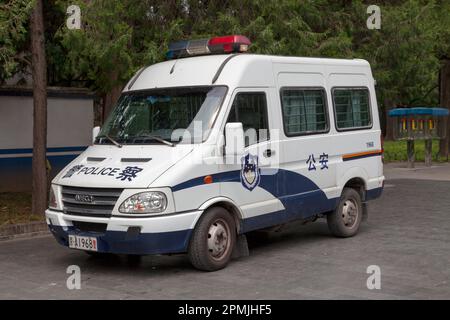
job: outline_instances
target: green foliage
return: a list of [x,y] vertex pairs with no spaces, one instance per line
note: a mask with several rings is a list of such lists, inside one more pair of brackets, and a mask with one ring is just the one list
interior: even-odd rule
[[[83,22],[86,23],[84,29],[80,30],[68,30],[65,26],[65,20],[63,27],[57,32],[57,37],[61,39],[62,47],[66,50],[67,54],[63,72],[72,76],[91,79],[96,87],[105,91],[109,90],[118,82],[123,82],[125,78],[130,76],[131,71],[131,56],[132,50],[130,50],[131,27],[127,23],[123,21],[121,16],[125,10],[124,5],[119,1],[93,1],[91,5],[84,2],[80,1]],[[69,2],[64,1],[66,6],[59,2],[60,7],[66,7],[73,2]]]
[[[407,161],[407,142],[403,140],[401,141],[385,141],[384,146],[384,161],[387,162],[403,161]],[[414,144],[415,156],[415,160],[418,162],[423,162],[425,159],[425,140],[417,140]],[[439,139],[434,139],[432,143],[432,160],[439,162],[446,162],[449,160],[445,157],[439,156]]]
[[27,44],[28,34],[29,16],[34,5],[34,1],[30,0],[10,0],[0,4],[0,79],[4,79],[11,76],[21,69],[20,67],[28,64],[23,49]]
[[392,104],[412,106],[417,105],[436,105],[438,101],[437,95],[438,89],[439,58],[435,51],[436,38],[447,26],[440,21],[435,20],[436,13],[443,9],[443,5],[438,5],[436,1],[429,1],[423,6],[423,1],[409,0],[398,6],[393,6],[388,10],[383,10],[382,29],[377,33],[372,33],[359,50],[362,56],[367,57],[374,70],[374,75],[377,80],[379,91],[379,98],[381,102],[392,100]]
[[[201,38],[229,34],[245,34],[252,40],[251,51],[255,53],[283,55],[347,58],[363,58],[370,62],[378,85],[377,90],[381,108],[386,103],[393,105],[437,105],[439,59],[445,55],[450,56],[450,2],[438,0],[355,1],[314,0],[151,0],[50,0],[45,2],[47,53],[53,83],[80,81],[100,93],[107,92],[117,85],[123,85],[140,67],[163,60],[169,42],[179,39]],[[13,5],[15,10],[0,13],[0,49],[0,70],[4,70],[0,78],[10,74],[18,68],[16,57],[26,39],[26,13],[31,0],[9,0],[7,5]],[[82,30],[67,30],[65,12],[70,4],[78,4],[81,8]],[[381,30],[369,30],[366,26],[367,15],[366,8],[374,2],[380,6],[382,19]],[[17,29],[11,28],[11,17],[15,17]]]

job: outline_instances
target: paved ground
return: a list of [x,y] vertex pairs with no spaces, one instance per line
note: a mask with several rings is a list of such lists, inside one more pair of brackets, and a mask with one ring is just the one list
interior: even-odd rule
[[[427,169],[406,170],[400,165],[388,165],[385,171],[389,179],[383,197],[371,203],[369,221],[364,223],[358,236],[347,239],[338,239],[331,237],[324,222],[318,222],[303,226],[295,223],[282,232],[271,235],[269,239],[251,243],[250,256],[232,262],[226,269],[213,273],[199,272],[191,268],[185,255],[144,257],[139,265],[130,264],[124,257],[101,260],[61,247],[50,237],[0,242],[0,299],[23,298],[62,299],[237,299],[313,299],[317,298],[372,299],[450,299],[450,165]],[[74,264],[79,265],[82,272],[81,290],[67,290],[66,285],[66,267]],[[366,286],[367,277],[366,268],[370,265],[378,265],[381,269],[381,290],[368,290]]]

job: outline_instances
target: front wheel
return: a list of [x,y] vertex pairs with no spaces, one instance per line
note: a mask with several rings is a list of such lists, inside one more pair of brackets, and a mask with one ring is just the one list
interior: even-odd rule
[[195,228],[189,244],[188,254],[190,262],[195,268],[206,271],[215,271],[224,268],[229,262],[236,240],[236,232],[235,223],[233,218],[228,211],[220,207],[214,207],[205,212]]
[[349,188],[344,188],[338,205],[336,209],[328,214],[327,217],[328,228],[333,235],[339,237],[350,237],[355,235],[358,231],[362,218],[362,214],[363,212],[361,196],[355,189]]

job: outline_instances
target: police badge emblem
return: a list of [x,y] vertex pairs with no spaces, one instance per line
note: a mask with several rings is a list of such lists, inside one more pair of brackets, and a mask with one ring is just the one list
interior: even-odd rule
[[69,178],[71,177],[76,173],[82,168],[85,166],[83,165],[76,165],[74,166],[66,172],[62,178]]
[[241,158],[241,182],[243,186],[247,189],[251,191],[257,186],[259,185],[260,179],[260,170],[258,164],[258,157],[248,154]]

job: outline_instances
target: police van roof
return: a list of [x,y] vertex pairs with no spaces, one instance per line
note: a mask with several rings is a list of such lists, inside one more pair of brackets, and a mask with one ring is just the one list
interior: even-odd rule
[[248,86],[274,86],[274,76],[273,65],[278,64],[282,69],[290,67],[294,73],[295,66],[301,69],[307,66],[314,66],[324,72],[326,67],[351,67],[365,73],[370,72],[369,63],[361,59],[344,59],[322,58],[298,57],[238,53],[236,54],[222,54],[195,56],[165,61],[141,69],[130,81],[125,87],[124,91],[130,91],[169,87],[190,86],[225,85]]

